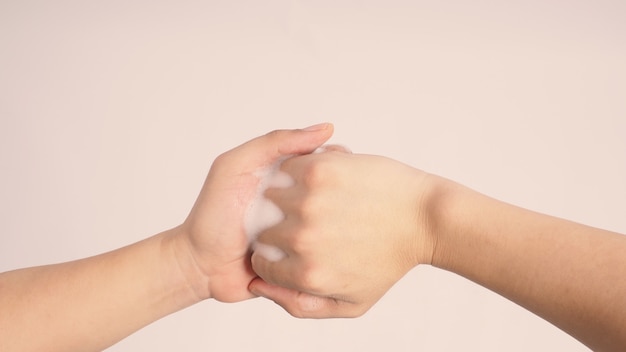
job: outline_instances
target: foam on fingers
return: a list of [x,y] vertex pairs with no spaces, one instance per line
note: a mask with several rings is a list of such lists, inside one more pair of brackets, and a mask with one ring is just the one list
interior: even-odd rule
[[281,260],[286,257],[286,253],[282,250],[276,246],[270,245],[255,241],[252,245],[253,251],[267,260],[272,262],[276,262]]
[[264,193],[269,187],[276,188],[286,188],[293,185],[294,181],[289,175],[284,172],[280,171],[280,165],[288,158],[284,158],[277,161],[268,167],[259,170],[254,174],[259,178],[259,183],[254,197],[248,206],[244,221],[244,228],[253,251],[270,261],[279,261],[287,255],[277,247],[260,243],[256,241],[261,232],[279,223],[284,219],[284,215],[280,209],[272,202],[264,197]]
[[[270,261],[279,261],[286,257],[286,253],[279,248],[271,245],[260,243],[257,240],[260,233],[284,220],[284,215],[280,209],[271,201],[264,197],[264,192],[269,188],[287,188],[292,186],[295,182],[290,175],[280,170],[282,162],[294,156],[287,156],[278,160],[272,164],[255,172],[255,175],[259,181],[254,198],[249,204],[245,215],[244,224],[244,228],[248,238],[251,249]],[[335,151],[339,151],[347,153],[351,153],[350,149],[342,145],[325,145],[316,149],[313,154]]]

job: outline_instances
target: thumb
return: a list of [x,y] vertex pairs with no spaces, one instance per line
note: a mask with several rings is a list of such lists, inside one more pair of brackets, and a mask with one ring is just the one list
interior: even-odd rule
[[237,164],[252,168],[256,168],[270,164],[284,156],[300,154],[307,154],[312,152],[323,144],[332,136],[334,128],[332,124],[328,123],[323,123],[302,129],[288,130],[276,130],[262,136],[256,138],[228,152],[230,160],[239,160]]
[[321,297],[298,291],[270,284],[257,277],[250,283],[248,288],[254,295],[268,298],[285,309],[288,313],[295,317],[304,318],[324,318],[336,316],[337,314],[336,310],[340,307],[342,302],[338,302],[331,298]]

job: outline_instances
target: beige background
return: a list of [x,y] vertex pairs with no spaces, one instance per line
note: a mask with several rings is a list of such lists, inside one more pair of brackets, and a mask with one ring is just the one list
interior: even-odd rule
[[[180,223],[186,217],[214,156],[270,129],[303,127],[323,120],[336,123],[335,142],[345,143],[357,152],[381,154],[456,180],[495,197],[536,210],[625,233],[626,187],[626,1],[575,1],[61,1],[2,0],[0,10],[0,271],[88,256],[125,245]],[[296,320],[271,303],[260,299],[229,305],[209,301],[167,317],[112,347],[109,351],[459,351],[586,351],[583,346],[551,325],[502,298],[455,275],[422,266],[409,273],[364,317],[354,320]]]

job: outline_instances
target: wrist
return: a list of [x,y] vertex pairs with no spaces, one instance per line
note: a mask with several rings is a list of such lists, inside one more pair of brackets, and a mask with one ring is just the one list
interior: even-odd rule
[[188,237],[181,226],[165,231],[162,243],[162,252],[165,258],[166,267],[164,270],[170,278],[165,280],[168,284],[179,288],[181,304],[187,306],[203,300],[211,298],[209,279],[205,273],[200,269],[191,249],[191,244]]
[[404,243],[409,245],[404,247],[410,251],[411,262],[414,267],[420,264],[432,265],[434,254],[437,249],[439,240],[437,224],[439,215],[437,210],[443,190],[445,190],[445,180],[435,175],[426,173],[416,169],[411,169],[410,178],[411,182],[407,194],[411,205],[407,208],[410,212],[408,216],[411,220],[408,241]]
[[485,238],[487,229],[483,228],[482,219],[490,213],[488,209],[491,203],[488,198],[462,185],[450,180],[436,176],[428,198],[428,202],[426,206],[429,232],[434,244],[430,264],[436,267],[464,275],[467,266],[477,260],[471,249],[485,246],[495,240]]
[[456,221],[455,216],[451,214],[457,197],[461,192],[462,186],[452,181],[436,175],[431,174],[427,174],[424,179],[421,185],[422,189],[418,198],[418,228],[416,236],[421,244],[417,249],[418,256],[417,263],[424,264],[440,267],[448,260],[452,249],[450,243],[455,241],[450,239]]

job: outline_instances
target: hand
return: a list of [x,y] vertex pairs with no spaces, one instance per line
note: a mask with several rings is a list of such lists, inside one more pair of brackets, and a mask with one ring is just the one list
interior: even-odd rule
[[331,124],[322,124],[302,130],[291,130],[275,131],[250,141],[221,155],[214,161],[201,192],[190,214],[179,230],[178,238],[183,245],[179,247],[178,253],[183,257],[179,262],[193,264],[181,265],[192,286],[201,298],[214,298],[221,301],[233,302],[255,297],[248,289],[249,282],[256,277],[250,267],[249,242],[244,231],[244,216],[248,205],[254,195],[259,179],[253,174],[256,170],[271,164],[281,157],[286,155],[310,153],[325,142],[332,135],[333,129]]
[[251,283],[250,290],[256,294],[272,299],[295,317],[354,317],[365,313],[398,280],[418,263],[427,263],[431,260],[434,243],[426,225],[424,210],[427,199],[429,177],[425,173],[389,159],[375,156],[355,155],[338,151],[329,151],[324,153],[305,155],[289,159],[282,164],[282,170],[292,176],[296,182],[294,186],[286,189],[268,189],[266,194],[285,214],[285,220],[262,233],[258,240],[263,243],[280,247],[288,256],[277,262],[269,261],[259,255],[252,255],[252,268],[261,277]]

